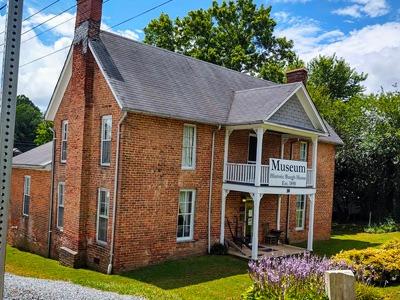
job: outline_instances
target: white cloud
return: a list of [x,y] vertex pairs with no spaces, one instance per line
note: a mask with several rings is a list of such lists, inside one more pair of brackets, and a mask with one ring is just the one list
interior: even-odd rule
[[308,61],[319,55],[331,55],[335,53],[338,57],[342,57],[353,67],[359,72],[368,73],[368,78],[365,83],[368,92],[378,92],[382,86],[386,90],[394,90],[393,85],[399,83],[400,65],[396,62],[400,61],[400,22],[389,22],[389,23],[367,26],[359,30],[355,30],[346,35],[338,30],[325,32],[315,23],[294,24],[289,27],[279,31],[279,35],[286,36],[294,41],[295,49],[302,59]]
[[390,11],[390,7],[386,0],[351,0],[349,1],[354,4],[345,7],[334,10],[333,13],[339,15],[345,16],[349,16],[355,18],[359,18],[363,16],[376,17],[385,15]]

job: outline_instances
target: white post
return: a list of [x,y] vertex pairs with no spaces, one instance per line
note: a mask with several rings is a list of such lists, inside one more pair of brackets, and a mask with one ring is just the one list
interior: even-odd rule
[[264,131],[265,131],[263,128],[259,127],[256,131],[257,135],[257,150],[256,161],[255,180],[255,186],[260,186],[261,180],[261,169],[262,157],[263,139]]
[[308,231],[307,250],[309,251],[313,251],[313,242],[314,224],[314,214],[315,198],[315,194],[310,194],[309,197],[309,226]]
[[227,166],[228,158],[229,142],[229,138],[232,131],[228,129],[225,130],[225,135],[224,152],[224,157],[223,174],[223,182],[226,182],[226,176]]
[[229,192],[229,190],[222,189],[221,208],[221,215],[220,234],[220,243],[223,244],[224,244],[225,223],[225,218],[226,202],[226,198]]
[[258,258],[258,249],[259,221],[259,211],[260,203],[262,196],[262,194],[258,193],[253,193],[255,194],[251,194],[253,199],[253,220],[252,241],[252,259],[255,260]]
[[282,195],[278,195],[278,202],[277,213],[277,217],[276,221],[277,223],[277,227],[276,225],[277,230],[280,230],[280,223],[281,207],[281,203]]
[[281,135],[281,151],[280,158],[283,159],[284,157],[284,150],[285,146],[286,138],[283,138]]
[[318,154],[318,136],[312,138],[312,177],[313,188],[316,188],[317,168]]

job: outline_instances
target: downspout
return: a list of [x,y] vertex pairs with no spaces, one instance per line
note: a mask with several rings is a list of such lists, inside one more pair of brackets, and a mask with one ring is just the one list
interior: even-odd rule
[[113,202],[113,207],[112,226],[112,230],[110,250],[109,263],[107,270],[107,274],[111,274],[112,273],[114,253],[115,235],[116,212],[117,208],[116,206],[117,202],[118,181],[119,169],[120,146],[120,143],[121,127],[127,115],[127,112],[123,112],[123,115],[120,120],[118,124],[117,135],[117,146],[116,150],[115,169],[114,179]]
[[208,210],[208,252],[210,255],[211,249],[211,220],[212,200],[212,195],[214,166],[214,162],[215,144],[215,139],[216,131],[221,129],[221,124],[220,126],[219,124],[218,129],[212,131],[212,138],[211,155],[210,174],[209,185],[209,189]]
[[54,129],[50,128],[51,131],[53,135],[52,144],[52,152],[51,173],[51,190],[49,207],[48,228],[47,250],[47,257],[51,257],[51,244],[52,232],[53,212],[54,188],[55,168],[55,160],[56,140],[56,133]]

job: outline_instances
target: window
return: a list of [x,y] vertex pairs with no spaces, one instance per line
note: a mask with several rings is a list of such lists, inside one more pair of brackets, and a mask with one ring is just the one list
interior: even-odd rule
[[300,160],[303,161],[307,161],[308,147],[306,146],[308,146],[307,142],[301,142],[300,145]]
[[24,176],[24,186],[23,205],[23,215],[25,216],[29,216],[30,198],[31,179],[31,177],[29,176]]
[[182,169],[195,169],[196,153],[196,127],[193,125],[184,125],[183,140],[182,161]]
[[64,163],[67,161],[67,148],[68,130],[68,122],[69,121],[65,120],[63,122],[62,120],[62,125],[61,144],[61,162]]
[[257,151],[257,137],[255,134],[251,134],[249,135],[248,152],[248,162],[251,163],[256,163]]
[[108,166],[110,165],[111,155],[111,140],[112,132],[111,134],[112,128],[112,116],[108,115],[102,117],[101,130],[101,165]]
[[177,232],[177,241],[187,241],[193,239],[194,223],[194,216],[195,194],[195,190],[180,190],[179,201],[178,221]]
[[109,205],[110,195],[109,190],[101,188],[99,190],[98,197],[98,201],[97,222],[97,241],[101,243],[107,243],[108,218],[109,209]]
[[61,230],[63,230],[64,220],[64,209],[65,189],[65,184],[64,182],[60,182],[58,185],[58,196],[57,215],[57,227]]
[[305,211],[306,199],[306,195],[297,195],[296,200],[296,230],[304,230],[305,218]]

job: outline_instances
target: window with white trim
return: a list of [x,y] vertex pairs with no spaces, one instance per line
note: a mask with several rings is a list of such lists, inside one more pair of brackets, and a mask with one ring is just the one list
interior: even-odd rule
[[111,161],[111,148],[112,126],[112,117],[111,115],[107,115],[102,117],[101,128],[101,165],[105,166],[109,166]]
[[183,138],[182,160],[182,169],[195,169],[196,159],[196,126],[194,125],[184,125]]
[[306,195],[297,195],[296,198],[296,230],[304,230],[305,218],[305,213],[306,199]]
[[68,131],[68,122],[67,120],[63,120],[62,123],[61,144],[61,162],[64,163],[67,161],[67,149]]
[[308,143],[306,142],[300,142],[300,160],[303,161],[307,161],[308,147]]
[[58,192],[57,215],[57,227],[61,230],[63,230],[64,224],[64,213],[65,193],[65,183],[63,182],[59,182],[58,187]]
[[177,230],[177,241],[186,241],[193,240],[194,224],[195,195],[195,190],[180,190],[179,201],[178,219]]
[[25,216],[29,216],[30,200],[31,181],[31,177],[29,176],[24,176],[24,186],[23,205],[23,215]]
[[97,224],[96,237],[98,242],[103,243],[107,243],[108,220],[109,211],[110,193],[108,189],[100,188],[98,194],[98,199],[97,220]]

